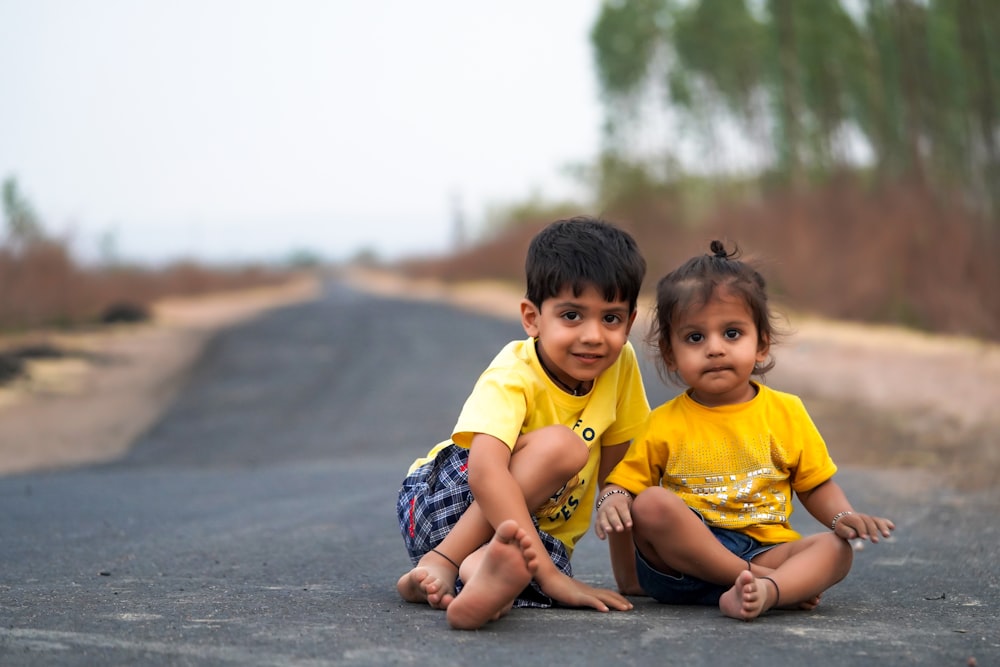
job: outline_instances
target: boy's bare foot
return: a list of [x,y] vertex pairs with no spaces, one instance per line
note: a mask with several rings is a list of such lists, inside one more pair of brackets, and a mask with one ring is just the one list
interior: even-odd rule
[[507,520],[499,525],[493,538],[487,546],[480,565],[461,591],[447,607],[447,620],[454,629],[476,629],[488,622],[499,618],[508,612],[514,601],[532,579],[538,567],[538,557],[526,532],[514,520]]
[[755,618],[774,605],[776,601],[776,592],[767,580],[755,578],[749,570],[744,570],[739,575],[733,587],[722,595],[719,602],[720,609],[724,615],[741,620],[749,621]]
[[439,555],[433,552],[428,552],[421,559],[415,567],[400,577],[397,583],[397,591],[404,600],[415,603],[426,602],[433,608],[446,609],[454,598],[455,581],[457,576],[454,566]]

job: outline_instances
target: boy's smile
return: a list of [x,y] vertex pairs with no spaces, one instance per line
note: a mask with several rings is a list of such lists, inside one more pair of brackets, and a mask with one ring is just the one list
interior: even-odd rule
[[555,296],[545,300],[540,309],[526,299],[522,301],[522,323],[527,334],[536,339],[536,348],[543,366],[565,391],[572,394],[577,387],[583,394],[590,389],[592,381],[615,362],[626,342],[636,313],[629,313],[628,301],[608,302],[594,286],[589,286],[576,296],[571,287],[566,287]]

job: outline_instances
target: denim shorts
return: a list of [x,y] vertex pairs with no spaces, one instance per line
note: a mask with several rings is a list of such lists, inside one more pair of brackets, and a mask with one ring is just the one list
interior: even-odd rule
[[[452,444],[439,451],[434,460],[416,469],[403,480],[397,500],[397,515],[402,536],[411,561],[415,566],[422,556],[440,543],[474,500],[468,484],[467,462],[469,450]],[[563,543],[538,527],[537,520],[533,517],[537,533],[551,560],[561,572],[572,578],[572,569],[567,551]],[[553,606],[553,601],[533,580],[515,602],[514,607],[536,607],[547,608]],[[460,578],[456,583],[456,592],[460,591],[463,583]]]
[[[732,584],[720,585],[709,582],[687,575],[674,576],[658,571],[644,559],[638,548],[636,548],[636,565],[639,584],[645,592],[658,602],[666,604],[685,605],[717,605],[722,594],[732,587]],[[708,526],[715,538],[731,552],[745,561],[751,560],[758,555],[778,545],[764,544],[740,532]]]

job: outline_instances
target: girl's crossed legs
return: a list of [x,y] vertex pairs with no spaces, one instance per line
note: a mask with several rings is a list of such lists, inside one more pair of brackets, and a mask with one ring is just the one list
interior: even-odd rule
[[650,487],[637,496],[631,508],[640,584],[654,598],[668,604],[718,604],[723,614],[747,621],[776,606],[811,610],[818,604],[821,593],[844,578],[850,569],[854,553],[849,544],[832,533],[815,535],[791,542],[775,545],[763,545],[738,532],[712,529],[676,495],[661,487]]

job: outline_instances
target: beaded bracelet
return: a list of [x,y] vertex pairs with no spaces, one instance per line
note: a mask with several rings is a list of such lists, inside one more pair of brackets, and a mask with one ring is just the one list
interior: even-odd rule
[[838,521],[844,517],[852,514],[852,511],[843,511],[836,514],[832,519],[830,526],[831,531],[835,531]]
[[601,496],[598,500],[595,508],[599,510],[602,504],[606,499],[615,494],[620,494],[628,496],[630,498],[632,497],[631,493],[623,489],[617,488],[610,490]]

